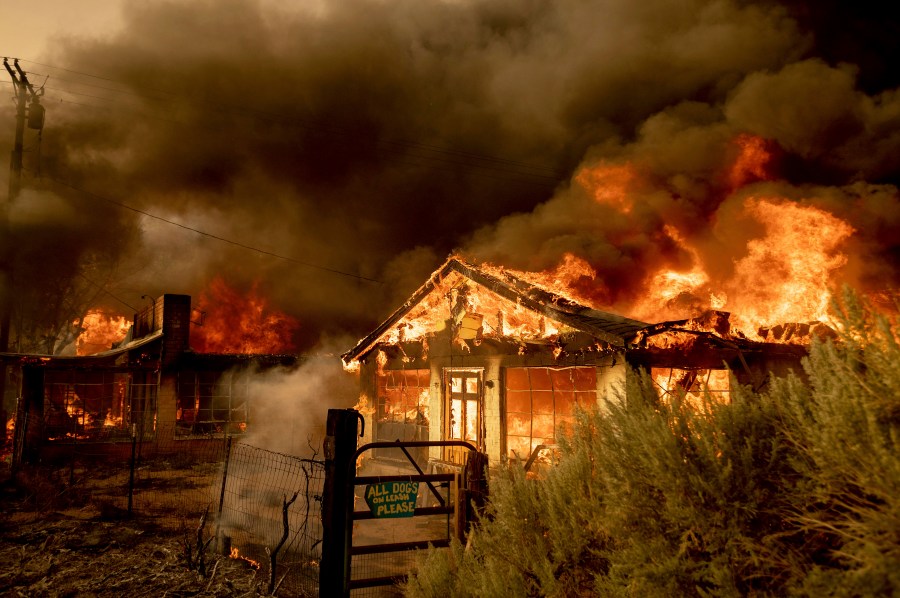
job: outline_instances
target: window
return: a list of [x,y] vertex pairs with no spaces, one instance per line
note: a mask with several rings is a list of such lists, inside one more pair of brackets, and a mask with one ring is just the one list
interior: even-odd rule
[[542,444],[554,444],[557,430],[571,423],[576,403],[584,406],[597,402],[597,387],[596,368],[584,366],[561,368],[535,367],[506,368],[505,373],[507,447],[507,457],[526,461],[535,448]]
[[[483,396],[482,391],[483,369],[447,369],[445,373],[444,418],[444,439],[449,440],[461,440],[470,442],[477,448],[482,448],[483,406]],[[445,460],[455,463],[464,463],[468,450],[460,447],[446,447],[444,454]]]
[[44,424],[46,437],[50,440],[78,439],[83,440],[108,440],[118,438],[130,438],[133,433],[141,436],[155,432],[157,387],[154,374],[150,372],[123,373],[117,372],[47,371],[44,386]]
[[730,379],[728,370],[720,369],[689,369],[667,368],[651,368],[651,375],[660,398],[666,400],[676,394],[683,394],[684,398],[698,410],[703,411],[707,402],[708,398],[725,403],[730,402]]
[[178,378],[176,421],[176,435],[217,434],[221,433],[236,434],[244,432],[249,421],[249,377],[241,372],[192,371],[186,370],[179,373]]
[[[377,386],[376,409],[374,420],[373,441],[399,441],[428,440],[429,412],[428,408],[430,373],[429,369],[416,369],[412,370],[388,370],[378,372],[376,379]],[[375,456],[407,460],[400,449],[375,449]],[[427,448],[407,449],[421,466],[427,462]]]

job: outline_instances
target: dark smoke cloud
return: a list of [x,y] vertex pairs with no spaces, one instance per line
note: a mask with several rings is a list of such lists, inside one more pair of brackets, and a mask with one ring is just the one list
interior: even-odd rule
[[[95,102],[47,89],[47,125],[42,144],[42,170],[53,177],[203,231],[350,275],[346,276],[256,254],[68,192],[49,181],[32,181],[80,210],[91,210],[94,230],[124,229],[132,218],[142,230],[122,246],[123,294],[182,292],[197,296],[215,274],[248,289],[256,280],[277,306],[302,320],[298,349],[314,346],[323,331],[361,336],[391,311],[455,248],[515,267],[549,268],[567,251],[586,258],[604,275],[598,293],[612,305],[625,300],[653,264],[686,265],[691,259],[663,230],[672,223],[714,257],[731,241],[713,233],[717,213],[732,191],[726,172],[737,152],[732,140],[744,132],[765,137],[778,157],[779,176],[792,197],[813,186],[818,202],[848,216],[863,233],[857,241],[881,266],[858,268],[860,280],[896,275],[891,258],[896,254],[900,83],[886,56],[896,55],[896,23],[883,15],[832,2],[847,30],[836,35],[838,18],[822,17],[814,4],[710,0],[627,2],[474,0],[470,1],[356,0],[293,7],[247,0],[129,2],[123,30],[103,39],[72,39],[48,49],[44,62],[122,82],[131,94],[107,94],[112,102]],[[634,208],[629,214],[613,214],[570,178],[583,166],[632,163],[644,182],[632,188]],[[54,72],[57,88],[75,90],[72,73]],[[731,256],[718,266],[726,273]]]

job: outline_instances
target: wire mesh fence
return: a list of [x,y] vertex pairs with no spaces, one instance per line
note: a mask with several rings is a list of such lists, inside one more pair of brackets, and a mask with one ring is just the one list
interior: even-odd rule
[[209,436],[184,442],[174,439],[171,429],[157,426],[155,430],[136,434],[130,438],[101,442],[90,442],[77,439],[53,441],[41,449],[40,464],[49,477],[61,486],[60,491],[76,494],[100,510],[101,516],[110,517],[138,516],[149,521],[162,531],[177,532],[194,526],[206,508],[217,503],[216,487],[220,486],[227,438],[223,435]]
[[163,533],[182,534],[186,546],[202,535],[205,550],[244,559],[259,568],[259,578],[283,595],[318,596],[318,566],[321,555],[321,502],[324,480],[324,463],[315,459],[280,454],[248,445],[222,434],[176,438],[173,429],[157,426],[153,431],[115,442],[56,441],[42,448],[40,462],[20,471],[20,475],[42,479],[46,501],[63,499],[71,504],[92,505],[104,519],[137,517]]
[[217,520],[218,536],[234,554],[257,562],[270,581],[270,586],[283,587],[291,595],[317,595],[322,536],[321,505],[325,471],[323,462],[280,454],[237,442],[231,448],[223,481],[220,514]]

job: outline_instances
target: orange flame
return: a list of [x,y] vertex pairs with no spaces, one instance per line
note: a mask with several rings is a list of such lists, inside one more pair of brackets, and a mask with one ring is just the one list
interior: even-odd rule
[[294,350],[293,336],[299,327],[299,321],[285,314],[270,308],[266,299],[259,294],[256,283],[246,295],[242,295],[226,284],[222,278],[214,278],[207,290],[200,295],[198,302],[205,314],[201,325],[192,326],[190,338],[191,346],[199,352],[218,353],[287,353]]
[[[556,325],[533,311],[501,297],[477,284],[469,284],[459,273],[453,272],[437,284],[436,289],[402,319],[387,338],[389,343],[420,338],[430,332],[441,331],[450,326],[477,325],[483,335],[525,338],[544,338],[558,333]],[[486,271],[503,272],[500,268],[485,265],[481,267]],[[478,331],[470,331],[468,337],[477,339]]]
[[698,411],[705,411],[709,400],[726,403],[730,401],[730,379],[728,370],[712,370],[708,369],[694,370],[685,370],[673,368],[651,368],[651,376],[661,400],[669,400],[675,396],[679,396]]
[[[810,205],[783,199],[749,197],[743,204],[744,214],[763,225],[763,235],[750,240],[744,248],[744,256],[735,262],[733,273],[729,278],[711,281],[701,255],[671,224],[664,228],[665,234],[692,258],[692,268],[681,271],[663,268],[649,275],[637,300],[621,309],[626,315],[650,322],[694,317],[709,309],[730,311],[732,328],[752,339],[765,340],[761,329],[785,323],[829,321],[828,310],[837,272],[848,261],[842,247],[855,230],[849,224],[824,210]],[[585,297],[577,290],[583,278],[577,270],[574,279],[559,275],[567,269],[560,267],[551,272],[528,275],[528,280],[565,296]],[[587,302],[598,310],[610,308]],[[572,260],[566,255],[562,263]]]
[[821,209],[792,202],[750,198],[745,203],[746,210],[766,227],[765,237],[752,240],[747,244],[748,254],[736,263],[732,288],[743,290],[738,296],[732,291],[729,303],[731,309],[738,317],[732,323],[748,332],[754,332],[762,326],[789,322],[828,321],[833,274],[847,262],[847,256],[839,250],[854,231],[848,223]]
[[114,345],[124,339],[131,325],[130,321],[122,316],[111,315],[98,310],[90,310],[80,321],[75,319],[74,325],[81,328],[82,332],[76,340],[76,355],[90,355],[110,349]]
[[[651,323],[697,317],[709,310],[732,312],[731,330],[753,340],[776,342],[808,342],[808,335],[773,335],[768,332],[772,327],[789,323],[827,322],[831,295],[841,268],[847,261],[843,245],[855,231],[848,223],[820,208],[804,203],[778,198],[749,197],[742,205],[744,215],[762,225],[762,234],[746,243],[739,252],[744,256],[735,261],[731,275],[714,280],[709,275],[702,253],[671,224],[664,226],[663,233],[690,257],[691,266],[680,271],[665,267],[646,276],[642,290],[629,305],[607,306],[601,300],[607,295],[602,278],[587,260],[566,253],[557,266],[542,272],[523,272],[482,263],[479,268],[498,278],[511,275],[567,299],[601,310],[613,311]],[[466,285],[459,274],[452,273],[439,283],[439,288],[402,319],[389,341],[410,340],[444,328],[472,316],[471,321],[482,322],[484,336],[551,339],[560,332],[558,325],[477,285]]]
[[[847,222],[814,204],[815,198],[803,201],[756,195],[745,198],[737,207],[745,220],[757,222],[757,235],[736,247],[732,237],[701,245],[673,219],[655,231],[679,249],[682,266],[675,268],[668,264],[646,272],[641,289],[612,289],[604,278],[603,269],[572,253],[563,254],[557,266],[540,272],[522,272],[482,263],[478,268],[502,280],[507,274],[579,304],[652,323],[693,318],[697,327],[706,322],[705,313],[731,312],[729,331],[718,334],[741,334],[751,340],[771,342],[808,342],[810,330],[829,320],[830,299],[847,263],[846,244],[855,231]],[[477,343],[485,336],[551,340],[561,332],[559,325],[452,272],[436,284],[436,289],[405,315],[385,339],[389,344],[415,339],[449,328],[464,331],[455,338]],[[634,165],[601,163],[581,169],[574,178],[594,200],[628,217],[617,225],[628,226],[642,183]],[[723,175],[732,190],[772,178],[770,143],[759,137],[741,134],[734,141],[738,151],[733,163]],[[669,336],[659,342],[687,342],[688,337],[677,339]],[[722,255],[730,241],[733,257]]]
[[720,290],[717,294],[709,288],[709,277],[704,268],[699,253],[692,247],[687,242],[674,226],[665,225],[664,232],[676,245],[691,257],[693,265],[688,271],[678,271],[664,268],[649,276],[645,284],[644,292],[631,308],[629,312],[647,321],[683,318],[685,309],[695,312],[711,309],[723,309],[725,302],[725,296]]
[[0,442],[0,463],[5,461],[11,456],[14,435],[15,431],[15,418],[13,417],[6,422],[4,433],[3,442]]
[[771,159],[771,155],[767,148],[766,141],[759,137],[747,134],[741,134],[736,138],[734,143],[738,146],[740,152],[729,173],[729,181],[733,191],[751,182],[771,179],[768,168]]
[[237,547],[231,547],[229,558],[237,560],[242,560],[248,563],[251,568],[258,570],[260,567],[260,563],[254,560],[244,556],[241,556]]
[[[679,269],[664,267],[647,275],[637,299],[626,305],[609,306],[601,304],[605,293],[601,274],[588,277],[590,264],[573,270],[570,265],[579,259],[565,254],[558,267],[542,273],[516,274],[551,291],[596,308],[615,311],[650,322],[694,317],[709,309],[728,311],[735,315],[731,320],[734,330],[756,340],[779,340],[767,337],[766,329],[780,324],[828,321],[828,306],[841,269],[847,261],[843,246],[855,230],[846,222],[824,210],[809,204],[776,197],[748,197],[741,206],[744,216],[762,225],[763,234],[737,249],[732,274],[712,281],[703,256],[673,224],[664,225],[663,233],[691,259],[691,267]],[[592,191],[597,200],[629,212],[631,204],[627,193],[636,186],[634,169],[602,165],[579,172],[576,180]],[[770,179],[771,156],[765,139],[742,134],[734,141],[740,151],[728,174],[730,185],[734,189],[752,182]]]
[[614,208],[624,214],[630,213],[633,207],[633,202],[629,192],[637,177],[635,170],[630,164],[618,165],[602,163],[597,165],[584,168],[575,175],[575,181],[591,193],[597,202]]

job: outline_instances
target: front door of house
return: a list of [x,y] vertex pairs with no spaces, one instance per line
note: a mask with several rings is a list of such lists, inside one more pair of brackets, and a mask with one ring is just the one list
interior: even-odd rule
[[[478,449],[483,448],[483,369],[468,368],[464,369],[444,369],[444,439],[449,440],[462,440],[470,442]],[[445,447],[444,460],[463,465],[468,450],[457,447]]]

